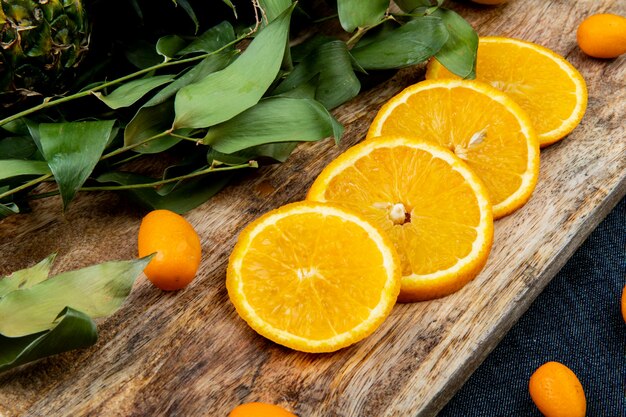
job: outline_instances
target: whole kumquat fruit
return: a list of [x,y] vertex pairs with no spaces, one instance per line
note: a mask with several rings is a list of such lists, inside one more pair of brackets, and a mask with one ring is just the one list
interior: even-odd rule
[[201,258],[201,248],[199,236],[191,225],[182,216],[167,210],[154,210],[145,216],[141,223],[138,236],[138,251],[140,257],[156,253],[144,271],[149,280],[157,287],[163,290],[178,290],[188,285],[196,275]]
[[626,52],[626,18],[615,14],[598,14],[587,17],[579,26],[577,32],[577,41],[579,46],[583,52],[592,57],[599,58],[614,58]]
[[583,388],[580,382],[574,372],[564,365],[558,362],[547,362],[538,368],[530,378],[529,387],[530,396],[535,404],[544,416],[549,417],[585,417],[586,413],[586,400]]
[[276,405],[258,402],[252,402],[237,406],[230,412],[229,417],[297,417],[297,416]]

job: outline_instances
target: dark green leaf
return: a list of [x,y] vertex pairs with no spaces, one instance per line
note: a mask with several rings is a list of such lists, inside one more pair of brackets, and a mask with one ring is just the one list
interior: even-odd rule
[[448,40],[437,53],[435,57],[438,61],[450,71],[461,77],[469,79],[474,79],[478,44],[478,36],[470,24],[454,11],[445,9],[439,9],[432,14],[442,19],[449,34]]
[[228,65],[238,52],[232,50],[217,53],[206,58],[186,72],[173,82],[165,87],[147,102],[144,107],[154,106],[163,102],[177,93],[182,88],[190,84],[198,82],[213,72],[221,70]]
[[359,93],[361,85],[353,70],[351,57],[344,42],[336,40],[321,45],[311,52],[307,57],[302,60],[280,85],[276,89],[272,94],[283,94],[309,81],[318,74],[317,86],[314,98],[319,101],[326,107],[331,109],[351,99]]
[[[228,21],[224,21],[219,24],[211,28],[199,36],[188,45],[176,53],[179,55],[183,55],[195,53],[210,53],[215,51],[234,41],[236,38],[233,26]],[[229,49],[234,49],[234,47]]]
[[23,288],[28,288],[47,279],[48,277],[51,266],[57,254],[52,254],[37,264],[31,267],[17,271],[6,277],[0,279],[0,298],[12,291]]
[[0,219],[19,213],[19,208],[16,204],[12,203],[8,204],[0,204]]
[[[124,145],[127,146],[136,144],[168,130],[174,119],[174,105],[172,101],[166,101],[158,105],[150,107],[142,107],[128,124],[124,132]],[[168,135],[163,137],[156,139],[134,148],[135,151],[141,153],[157,153],[168,149],[182,140]]]
[[28,128],[23,118],[21,118],[4,124],[0,127],[4,130],[10,133],[17,135],[26,135],[29,133]]
[[33,129],[34,137],[40,144],[41,150],[57,182],[63,200],[64,208],[68,205],[77,191],[83,184],[90,174],[97,163],[111,135],[115,121],[91,121],[87,122],[56,123],[40,124],[37,129]]
[[150,259],[144,258],[137,260],[108,262],[56,275],[29,288],[12,291],[0,299],[0,315],[3,319],[0,323],[0,334],[10,337],[19,337],[53,328],[54,321],[60,311],[67,306],[83,312],[93,318],[108,316],[117,310],[130,292],[135,279],[143,270]]
[[134,40],[125,51],[125,55],[129,62],[140,69],[148,68],[161,63],[162,57],[156,52],[154,44],[143,40]]
[[8,137],[0,140],[0,159],[32,159],[38,149],[30,136],[16,136],[14,137]]
[[94,344],[97,340],[97,330],[96,325],[90,317],[83,313],[70,308],[65,308],[58,316],[55,326],[51,330],[15,338],[0,335],[0,373],[32,361],[63,352],[76,349],[85,348]]
[[271,143],[252,147],[230,154],[225,154],[211,148],[207,155],[207,160],[211,163],[222,163],[228,165],[236,165],[244,163],[251,160],[263,160],[267,159],[271,162],[285,162],[294,150],[299,144],[299,142],[283,142],[281,143]]
[[[154,189],[147,188],[126,191],[135,200],[149,209],[166,209],[181,214],[194,208],[200,205],[219,192],[222,188],[226,186],[234,174],[230,172],[222,172],[195,179],[185,181],[180,184],[172,191],[166,195],[161,195]],[[112,172],[101,175],[97,180],[103,183],[113,182],[120,185],[143,184],[155,182],[155,179],[128,172]]]
[[230,120],[219,125],[211,127],[203,141],[219,152],[226,153],[232,153],[248,148],[269,143],[311,141],[315,141],[331,136],[338,140],[341,136],[343,128],[321,104],[313,100],[276,97],[262,100],[258,104]]
[[159,55],[163,56],[165,62],[169,61],[172,58],[182,49],[187,45],[186,41],[180,37],[176,35],[167,35],[158,39],[156,46],[156,50]]
[[389,0],[337,0],[337,5],[339,18],[342,28],[348,32],[353,32],[356,28],[369,26],[377,24],[384,16],[390,2]]
[[199,22],[195,13],[192,7],[188,1],[189,0],[173,0],[175,4],[179,4],[188,15],[194,24],[195,26],[195,32],[197,32],[199,28]]
[[175,107],[176,118],[174,124],[175,128],[196,128],[212,126],[227,120],[256,104],[275,79],[281,64],[287,39],[291,11],[291,7],[260,32],[240,57],[223,70],[209,75],[201,81],[184,87],[176,94]]
[[235,19],[237,19],[238,18],[235,6],[233,4],[231,1],[232,0],[222,0],[226,5],[232,9]]
[[448,39],[448,34],[441,19],[436,17],[426,16],[412,20],[389,33],[384,39],[361,46],[357,45],[351,52],[356,61],[365,69],[382,69],[399,68],[422,62],[437,53]]
[[37,176],[50,173],[50,169],[45,161],[21,160],[0,160],[0,180],[2,180],[13,177],[26,175],[33,176]]
[[145,78],[128,82],[117,88],[110,94],[105,96],[98,92],[92,93],[98,98],[111,108],[116,109],[130,106],[139,100],[150,91],[164,84],[170,83],[174,79],[174,75],[162,75],[160,76],[152,76]]

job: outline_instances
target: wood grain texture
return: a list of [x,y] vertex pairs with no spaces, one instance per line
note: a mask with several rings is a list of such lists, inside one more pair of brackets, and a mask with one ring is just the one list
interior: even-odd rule
[[[358,344],[332,354],[303,354],[278,346],[257,335],[237,315],[226,294],[224,282],[228,256],[241,229],[260,214],[288,202],[300,200],[323,167],[345,149],[361,140],[380,105],[404,87],[423,79],[423,67],[404,70],[335,111],[347,128],[344,141],[337,147],[330,141],[301,145],[291,159],[283,165],[263,168],[238,182],[186,216],[202,237],[204,256],[198,278],[186,290],[167,294],[151,286],[145,278],[139,279],[126,304],[117,314],[99,323],[100,340],[90,349],[63,354],[0,376],[0,416],[70,416],[93,415],[118,416],[226,416],[235,405],[252,400],[281,404],[303,417],[316,416],[331,417],[434,416],[512,326],[590,232],[626,192],[626,57],[606,61],[586,58],[575,45],[576,25],[589,13],[610,12],[626,15],[626,3],[621,0],[512,0],[504,7],[490,8],[454,3],[449,4],[475,25],[480,35],[510,36],[537,42],[563,55],[582,72],[589,86],[589,107],[581,125],[568,138],[542,151],[540,181],[529,203],[514,214],[496,222],[494,246],[486,269],[460,292],[436,301],[397,305],[388,320],[373,335]],[[107,260],[133,258],[136,254],[136,236],[142,212],[113,193],[81,195],[65,215],[60,215],[60,200],[37,201],[32,214],[11,217],[0,222],[0,275],[27,266],[57,251],[57,272]]]

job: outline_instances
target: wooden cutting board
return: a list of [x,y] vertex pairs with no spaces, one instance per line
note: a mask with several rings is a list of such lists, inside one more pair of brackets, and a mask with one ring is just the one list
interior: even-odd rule
[[[587,15],[606,11],[626,15],[624,0],[588,0],[570,1],[512,0],[505,7],[487,8],[458,3],[449,4],[475,25],[480,35],[510,36],[537,42],[563,55],[582,72],[589,86],[589,107],[581,125],[563,141],[542,151],[540,182],[529,203],[515,214],[496,222],[494,249],[485,270],[461,291],[437,301],[397,305],[388,320],[372,336],[354,346],[332,354],[303,354],[278,346],[256,334],[238,317],[227,296],[224,283],[228,256],[242,227],[262,213],[288,202],[300,200],[319,171],[342,151],[361,140],[380,104],[405,87],[423,79],[423,68],[406,69],[335,111],[347,128],[343,143],[337,147],[330,140],[301,146],[286,164],[259,169],[186,216],[201,234],[204,256],[199,276],[189,288],[175,293],[160,292],[141,277],[122,310],[100,324],[100,341],[89,349],[63,354],[0,376],[0,416],[150,415],[225,416],[235,405],[252,400],[281,404],[301,416],[341,417],[434,416],[489,353],[592,230],[626,192],[626,56],[615,60],[594,60],[583,55],[576,46],[575,33],[578,23]],[[108,260],[133,258],[136,254],[136,236],[142,212],[113,193],[81,195],[65,215],[61,215],[59,200],[38,201],[32,214],[11,217],[0,222],[0,275],[25,267],[57,251],[57,272]]]

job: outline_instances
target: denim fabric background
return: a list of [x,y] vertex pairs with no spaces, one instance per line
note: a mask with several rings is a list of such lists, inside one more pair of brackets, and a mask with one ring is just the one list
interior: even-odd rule
[[580,380],[586,393],[588,417],[626,417],[626,326],[620,313],[620,301],[623,287],[626,283],[626,199],[624,198],[582,245],[507,335],[442,411],[438,417],[485,417],[508,416],[514,417],[541,416],[528,394],[528,381],[535,369],[547,361],[558,361],[571,368]]

